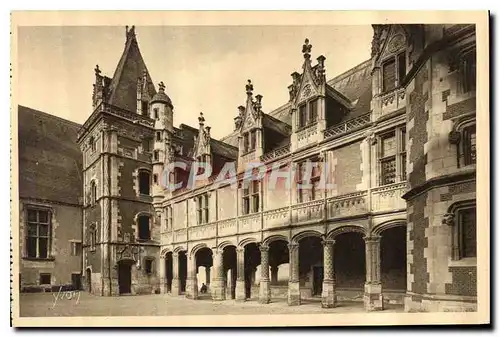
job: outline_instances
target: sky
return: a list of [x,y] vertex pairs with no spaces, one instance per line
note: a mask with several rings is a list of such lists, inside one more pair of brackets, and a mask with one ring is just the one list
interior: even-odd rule
[[[345,26],[136,26],[136,33],[141,53],[155,85],[163,81],[174,106],[174,126],[183,123],[197,127],[199,113],[203,111],[207,125],[212,126],[211,135],[218,139],[231,133],[235,127],[233,119],[238,113],[237,107],[246,103],[245,85],[250,78],[254,86],[254,94],[263,94],[263,112],[268,113],[288,102],[288,87],[291,83],[291,72],[300,71],[304,60],[301,51],[305,38],[309,38],[311,44],[313,64],[319,55],[325,55],[327,80],[337,76],[369,58],[373,32],[371,25]],[[57,26],[29,27],[25,26],[18,29],[18,100],[19,104],[83,124],[92,112],[92,86],[95,80],[94,69],[97,63],[103,74],[112,77],[125,45],[125,26]]]

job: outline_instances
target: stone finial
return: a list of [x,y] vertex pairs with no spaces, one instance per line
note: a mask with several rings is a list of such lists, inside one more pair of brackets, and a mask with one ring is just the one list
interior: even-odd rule
[[206,126],[205,129],[207,135],[209,136],[210,134],[211,127],[210,126]]
[[297,72],[293,72],[291,75],[293,80],[293,84],[297,86],[300,79],[300,74]]
[[165,90],[165,86],[163,82],[164,81],[161,81],[158,86],[159,86],[159,90],[160,92],[164,92]]
[[101,71],[99,67],[99,65],[96,65],[95,69],[94,69],[96,77],[97,76],[99,76],[101,72]]
[[203,127],[205,120],[205,119],[202,112],[200,112],[200,116],[198,118],[199,123],[200,127]]
[[325,67],[324,63],[326,59],[327,58],[323,55],[321,55],[317,57],[318,65],[321,71],[324,71],[324,65]]
[[234,118],[234,120],[235,130],[239,129],[241,125],[242,117],[239,115]]
[[130,40],[131,39],[135,39],[135,26],[131,26],[130,30],[128,24],[126,27],[126,41]]
[[256,100],[255,105],[256,110],[259,111],[261,110],[262,106],[262,100],[263,96],[259,94],[255,96]]
[[238,106],[238,108],[239,116],[243,116],[244,113],[246,108],[243,106],[242,105]]
[[251,96],[253,92],[254,88],[253,89],[253,85],[250,79],[248,79],[248,83],[246,85],[246,91],[247,95]]
[[306,37],[302,50],[303,55],[304,53],[304,58],[308,59],[310,58],[310,54],[312,49],[312,45],[309,43],[309,39],[307,38]]

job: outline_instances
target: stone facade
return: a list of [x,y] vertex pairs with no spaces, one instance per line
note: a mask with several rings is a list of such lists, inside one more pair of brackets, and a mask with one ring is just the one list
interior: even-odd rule
[[[328,81],[325,56],[320,55],[312,62],[312,45],[307,38],[303,46],[302,73],[292,73],[289,102],[269,113],[250,79],[241,98],[247,101],[237,108],[234,132],[220,140],[213,139],[203,113],[199,118],[199,127],[173,126],[173,105],[161,82],[157,93],[138,48],[134,28],[128,29],[125,49],[113,78],[104,77],[97,67],[93,101],[94,110],[77,137],[83,154],[84,284],[92,293],[108,296],[126,293],[169,293],[195,299],[208,295],[217,300],[257,298],[263,304],[285,297],[290,305],[300,305],[302,299],[317,297],[325,308],[334,308],[340,297],[364,301],[366,310],[382,310],[389,299],[404,302],[407,311],[476,309],[476,266],[470,242],[475,237],[469,229],[475,196],[475,129],[475,90],[470,81],[476,67],[470,56],[475,50],[474,25],[375,25],[371,59]],[[329,187],[299,190],[296,183],[308,177],[293,175],[293,184],[273,175],[285,177],[306,161],[316,164],[311,181],[325,181]],[[189,174],[183,169],[168,170],[174,162],[194,166],[201,162],[211,164],[212,171],[188,187]],[[229,164],[234,168],[230,182],[221,183],[215,178]],[[265,175],[246,186],[245,173],[249,167]],[[143,237],[144,217],[149,218],[147,239]],[[201,282],[207,285],[208,293],[200,292]],[[277,276],[285,269],[288,273],[282,280]],[[165,188],[176,182],[181,188]],[[466,252],[462,238],[469,240]]]

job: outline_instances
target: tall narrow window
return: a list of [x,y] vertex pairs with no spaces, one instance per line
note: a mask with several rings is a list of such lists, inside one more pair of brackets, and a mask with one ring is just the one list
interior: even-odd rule
[[97,200],[97,188],[96,184],[94,180],[92,180],[90,186],[90,203],[91,205],[95,205]]
[[142,110],[142,114],[143,116],[147,116],[149,115],[148,110],[148,102],[146,101],[141,101],[142,107],[141,105]]
[[150,240],[151,236],[150,229],[150,217],[147,215],[142,215],[138,217],[138,239],[141,240]]
[[397,58],[398,68],[398,85],[401,85],[402,81],[406,75],[406,54],[405,52],[401,52],[403,53],[398,54]]
[[476,87],[476,51],[474,50],[465,54],[462,58],[460,64],[460,80],[462,87],[463,92],[467,92],[474,91]]
[[477,246],[476,227],[476,207],[463,209],[458,211],[458,226],[460,242],[459,241],[460,258],[476,257]]
[[244,181],[244,185],[242,193],[242,214],[245,215],[250,213],[250,189],[248,185]]
[[260,182],[258,181],[252,181],[251,191],[252,193],[252,212],[259,212],[260,204]]
[[380,161],[381,171],[381,185],[391,184],[396,182],[396,154],[397,148],[395,135],[394,131],[390,133],[385,135],[381,138],[381,157]]
[[153,155],[153,160],[155,161],[159,161],[159,150],[154,150]]
[[139,193],[142,195],[150,195],[150,183],[151,185],[150,178],[151,180],[149,171],[144,170],[140,170],[139,173]]
[[154,259],[152,258],[145,258],[144,263],[145,267],[144,268],[144,272],[148,275],[149,275],[153,274],[154,268]]
[[318,115],[318,100],[316,99],[309,103],[309,112],[310,117],[309,119],[310,123],[314,123],[317,121]]
[[95,224],[91,224],[89,227],[88,235],[88,239],[89,251],[94,251],[96,250],[97,236],[97,229]]
[[167,206],[166,209],[166,224],[167,230],[172,228],[173,223],[172,222],[172,206]]
[[153,109],[154,113],[154,119],[158,120],[159,118],[159,109],[157,108],[155,108]]
[[50,240],[51,222],[49,210],[27,209],[27,221],[26,244],[26,256],[30,258],[48,258],[50,249]]
[[463,137],[463,142],[462,142],[464,158],[464,165],[476,164],[476,125],[474,124],[468,126],[464,128],[462,133]]
[[71,256],[80,256],[81,254],[82,246],[81,242],[71,241],[70,244]]
[[142,142],[143,153],[144,152],[151,152],[151,148],[152,148],[151,144],[151,140],[148,138],[144,138]]
[[89,142],[90,147],[92,152],[95,152],[96,150],[96,141],[94,137],[90,137]]
[[256,146],[256,130],[253,130],[249,132],[250,142],[250,151],[251,151],[255,150]]
[[321,196],[319,192],[319,185],[320,181],[321,173],[320,163],[316,160],[315,160],[311,162],[312,167],[311,180],[311,190],[310,192],[311,200],[316,200],[321,198]]
[[299,118],[298,123],[298,127],[300,128],[304,127],[307,123],[307,108],[306,104],[303,104],[299,106],[298,110]]
[[403,181],[406,181],[406,130],[404,127],[400,127],[393,130],[380,136],[379,158],[380,176],[380,185],[385,185]]
[[296,176],[297,202],[300,203],[305,201],[304,198],[304,191],[301,186],[304,184],[303,180],[305,169],[305,162],[301,162],[296,164]]
[[162,139],[162,135],[161,131],[157,131],[156,134],[156,141],[161,141]]
[[243,152],[246,153],[249,151],[249,142],[248,133],[245,133],[243,136]]
[[405,181],[407,180],[406,175],[407,177],[406,162],[406,128],[401,128],[400,131],[399,151],[400,159],[400,168],[401,166],[400,175],[400,181]]
[[392,90],[395,88],[396,82],[396,77],[395,60],[396,59],[392,58],[391,59],[385,62],[382,67],[383,92],[387,92]]
[[203,217],[204,223],[208,223],[209,221],[209,198],[208,194],[204,194],[203,197]]

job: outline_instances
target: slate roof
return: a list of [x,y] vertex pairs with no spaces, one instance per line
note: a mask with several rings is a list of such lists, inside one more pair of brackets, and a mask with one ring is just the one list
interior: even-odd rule
[[77,133],[81,125],[46,113],[22,106],[18,106],[19,169],[19,198],[31,198],[57,202],[62,202],[77,205],[81,204],[82,190],[82,155],[77,142]]
[[127,39],[124,50],[115,71],[110,85],[108,103],[115,106],[134,112],[137,110],[137,82],[138,78],[142,78],[145,70],[147,73],[147,90],[150,99],[156,94],[156,90],[141,54],[139,49],[137,40],[133,32]]

